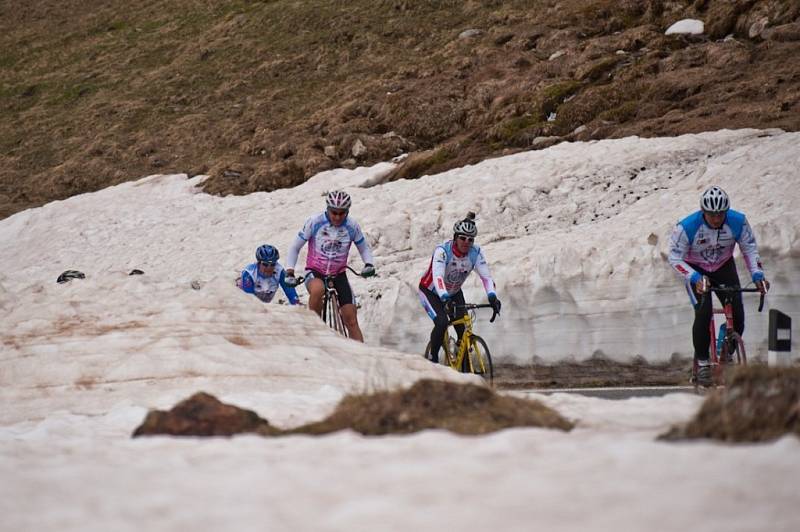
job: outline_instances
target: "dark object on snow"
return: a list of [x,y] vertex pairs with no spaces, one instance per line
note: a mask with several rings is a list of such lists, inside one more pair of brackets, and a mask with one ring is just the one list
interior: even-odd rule
[[85,279],[85,274],[79,271],[75,270],[66,270],[57,277],[57,283],[62,284],[68,282],[73,279]]
[[732,376],[726,376],[726,388],[718,388],[708,395],[696,416],[686,424],[676,426],[658,438],[664,440],[708,439],[730,442],[762,442],[774,440],[789,434],[800,436],[800,367],[770,367],[753,365],[736,368]]
[[292,429],[282,430],[273,426],[254,412],[222,403],[211,395],[200,392],[181,402],[169,411],[151,410],[132,436],[164,434],[182,436],[228,436],[239,433],[253,433],[265,436],[277,436],[298,434],[321,435],[342,430],[352,430],[367,436],[379,436],[389,434],[407,434],[429,429],[443,429],[460,434],[479,435],[514,427],[541,427],[567,431],[572,430],[573,424],[555,411],[538,401],[502,395],[484,386],[424,379],[417,382],[408,389],[345,397],[328,418]]
[[131,275],[143,275],[144,273],[142,270],[138,269],[134,269],[128,274]]
[[417,381],[408,389],[393,391],[382,391],[367,395],[353,395],[344,397],[333,413],[324,420],[283,432],[287,434],[303,434],[318,435],[349,429],[367,436],[379,436],[387,434],[407,434],[429,429],[444,429],[458,434],[479,435],[514,427],[541,427],[567,431],[573,429],[573,424],[539,401],[502,395],[487,387],[470,384],[463,384],[427,379]]
[[133,432],[133,437],[148,435],[201,436],[229,436],[240,433],[253,433],[265,435],[279,434],[280,430],[271,426],[268,421],[258,416],[255,412],[223,403],[210,394],[200,392],[181,402],[169,411],[151,410],[141,425]]

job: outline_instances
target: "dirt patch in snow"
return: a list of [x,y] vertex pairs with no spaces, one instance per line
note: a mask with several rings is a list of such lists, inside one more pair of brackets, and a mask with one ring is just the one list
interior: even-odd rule
[[667,440],[679,440],[705,438],[730,442],[759,442],[773,440],[788,434],[800,435],[800,368],[771,368],[764,366],[749,366],[737,370],[730,378],[730,384],[725,388],[716,389],[706,399],[697,415],[686,425],[674,427],[660,438]]
[[543,427],[569,431],[573,425],[550,408],[535,400],[503,396],[484,386],[422,379],[407,389],[363,395],[346,396],[329,417],[321,421],[286,430],[275,428],[254,412],[222,403],[209,394],[199,393],[180,403],[168,412],[155,410],[148,413],[143,423],[133,433],[133,437],[149,435],[204,436],[229,436],[240,433],[252,433],[268,436],[299,434],[319,435],[349,429],[368,436],[412,433],[427,429],[444,429],[460,434],[478,435],[513,427]]

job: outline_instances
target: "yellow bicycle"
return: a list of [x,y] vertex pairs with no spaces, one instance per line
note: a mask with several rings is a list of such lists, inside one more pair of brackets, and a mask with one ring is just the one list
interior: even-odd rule
[[[491,385],[493,382],[493,365],[489,349],[484,339],[472,332],[476,309],[493,307],[489,304],[467,304],[448,307],[448,316],[449,326],[445,332],[442,344],[444,355],[439,357],[439,362],[461,372],[482,375]],[[450,328],[457,325],[464,325],[464,332],[459,343]],[[461,318],[453,319],[453,313],[456,307],[467,311]],[[429,342],[425,350],[425,358],[431,360],[431,346]],[[498,313],[494,309],[490,322],[494,321]]]

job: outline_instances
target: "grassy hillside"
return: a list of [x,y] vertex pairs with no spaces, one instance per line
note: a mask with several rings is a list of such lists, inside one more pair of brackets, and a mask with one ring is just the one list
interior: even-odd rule
[[[407,152],[413,154],[394,176],[415,177],[512,151],[542,147],[564,140],[583,140],[631,135],[668,135],[729,127],[800,127],[800,4],[795,0],[614,0],[418,0],[289,1],[285,0],[191,0],[78,2],[74,0],[32,0],[22,7],[17,1],[0,0],[0,218],[28,207],[154,173],[212,173],[205,190],[214,193],[244,193],[293,185],[323,169],[377,162]],[[706,21],[706,33],[701,37],[664,36],[666,27],[685,16]]]

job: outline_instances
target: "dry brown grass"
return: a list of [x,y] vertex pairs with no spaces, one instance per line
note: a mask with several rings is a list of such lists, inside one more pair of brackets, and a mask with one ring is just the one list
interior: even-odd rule
[[726,387],[716,390],[708,396],[697,415],[685,426],[675,427],[661,438],[671,440],[694,439],[702,438],[733,442],[757,442],[773,440],[792,433],[800,438],[800,367],[772,368],[764,366],[750,366],[737,369]]
[[[115,0],[90,5],[72,0],[31,0],[23,10],[12,0],[0,0],[0,218],[34,205],[158,172],[212,173],[205,190],[218,194],[241,193],[291,186],[324,169],[386,160],[400,153],[431,150],[439,154],[454,151],[458,155],[427,166],[428,173],[529,147],[536,136],[567,135],[580,124],[588,127],[583,139],[627,135],[669,135],[731,126],[800,128],[800,43],[788,23],[799,21],[800,7],[789,0],[640,2],[629,0],[402,1],[296,2],[285,0],[177,0],[134,2]],[[664,38],[667,24],[690,15],[721,21],[712,34],[733,30],[740,43],[719,43],[706,39]],[[751,55],[729,68],[720,68],[707,57],[726,57],[724,48],[745,46]],[[663,98],[659,85],[681,79],[701,89],[696,94]],[[766,15],[779,38],[747,37],[749,26]],[[553,99],[547,91],[563,86],[577,87],[574,93]],[[357,137],[368,150],[356,160],[350,150]],[[542,122],[545,111],[558,113],[557,123]],[[467,28],[484,32],[476,37],[458,38]],[[677,110],[684,114],[681,121],[667,119]],[[742,84],[752,86],[754,91],[736,91]],[[645,84],[650,90],[630,91]]]

